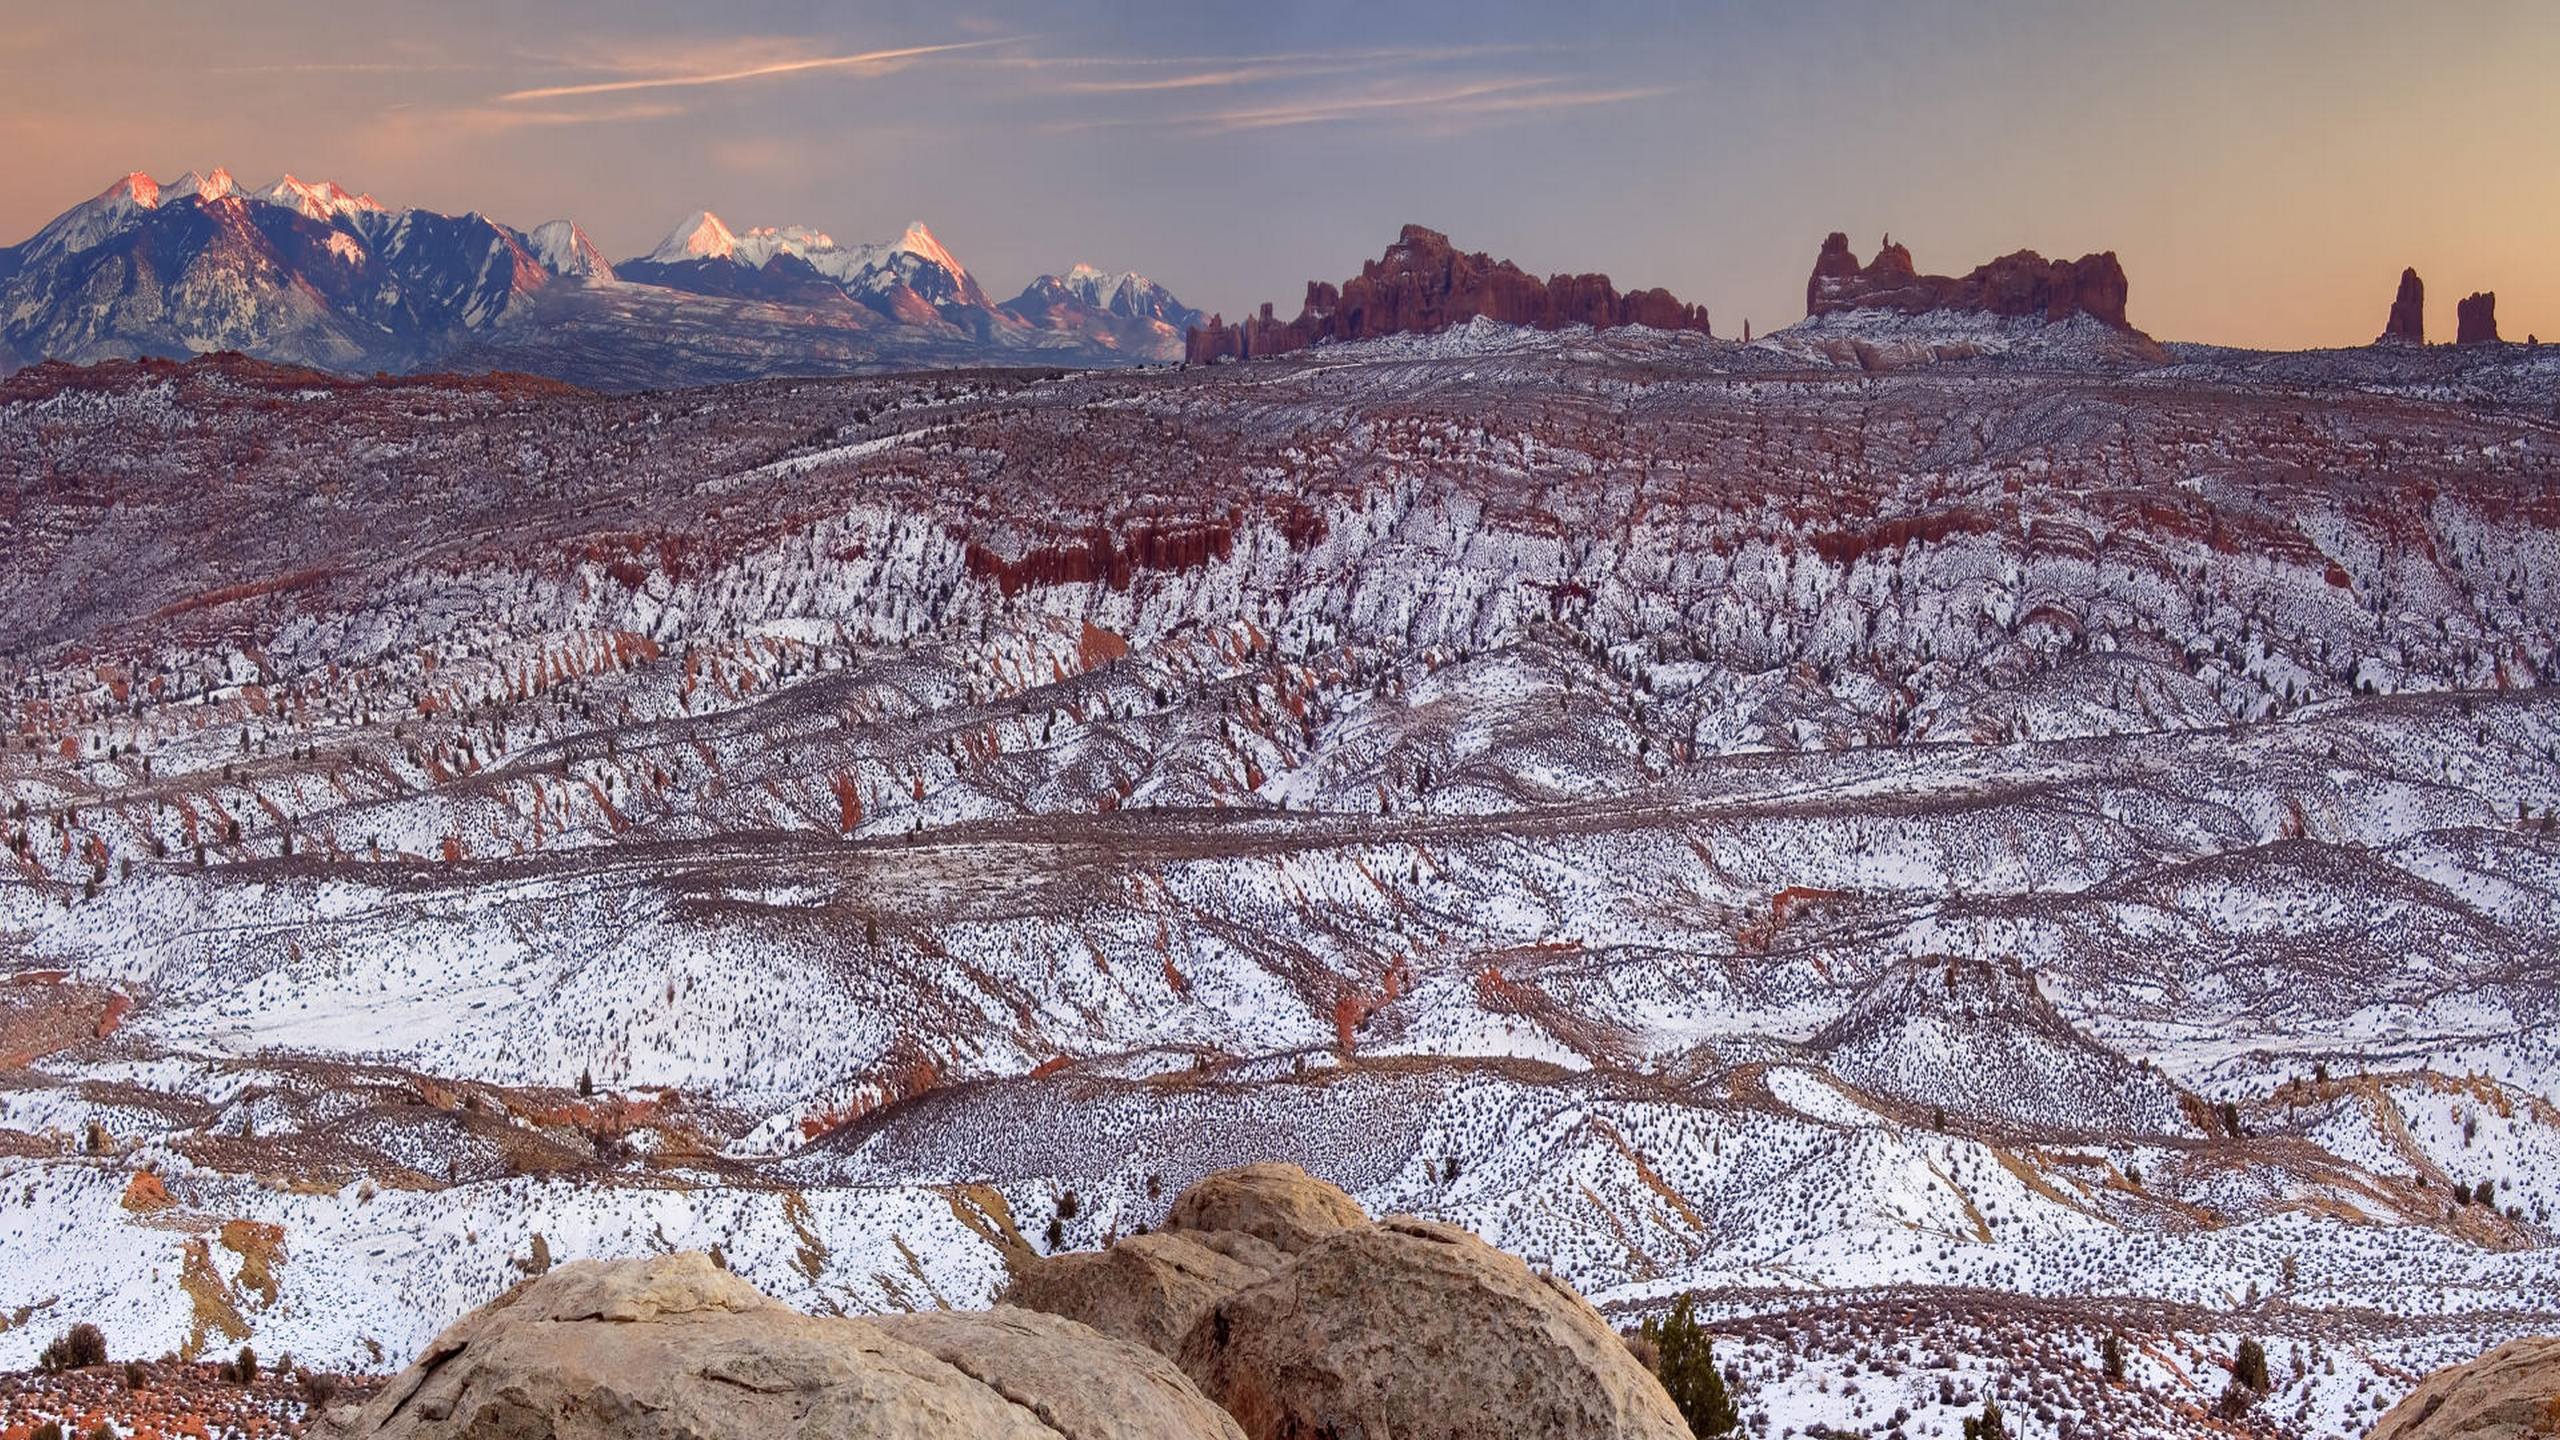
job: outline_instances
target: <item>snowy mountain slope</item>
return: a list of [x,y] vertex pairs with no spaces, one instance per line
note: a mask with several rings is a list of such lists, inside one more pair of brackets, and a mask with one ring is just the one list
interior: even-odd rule
[[[1192,371],[938,374],[602,397],[515,378],[353,383],[231,359],[32,371],[0,385],[8,649],[0,877],[0,1235],[0,1314],[47,1297],[179,1344],[213,1275],[258,1343],[379,1365],[531,1259],[720,1240],[741,1269],[811,1308],[977,1302],[998,1285],[1005,1226],[1085,1245],[1148,1222],[1189,1177],[1247,1157],[1300,1159],[1372,1207],[1450,1217],[1562,1273],[1625,1316],[1698,1291],[1774,1424],[1942,1425],[1991,1387],[2080,1422],[2195,1435],[2239,1334],[2307,1354],[2256,1420],[2277,1434],[2349,1435],[2417,1370],[2554,1323],[2560,905],[2559,434],[2540,409],[2428,402],[2372,375],[2309,400],[2291,383],[1957,362],[1867,374],[1692,336],[1473,329]],[[283,1226],[282,1299],[239,1299],[263,1235],[227,1222]],[[1853,1306],[1909,1317],[1897,1334],[1806,1342]],[[2124,1387],[2083,1375],[2104,1329],[2138,1342]],[[536,306],[670,292],[603,284],[545,291]],[[0,1332],[0,1364],[34,1352],[51,1321]]]
[[1062,274],[1039,275],[1016,297],[999,308],[1036,328],[1077,333],[1088,340],[1149,358],[1179,358],[1186,330],[1205,321],[1205,314],[1184,305],[1162,286],[1134,272],[1112,274],[1081,262]]
[[617,266],[617,274],[631,281],[696,294],[834,311],[850,305],[875,313],[908,343],[978,348],[990,358],[1021,353],[1124,355],[1129,360],[1162,361],[1180,358],[1183,326],[1199,318],[1159,286],[1131,272],[1115,278],[1083,265],[1063,276],[1040,276],[1016,300],[994,305],[969,270],[919,220],[889,243],[842,245],[826,232],[803,226],[732,228],[705,210],[678,224],[651,254]]
[[475,215],[452,217],[416,210],[394,211],[327,181],[311,185],[288,175],[266,189],[246,190],[218,170],[161,186],[136,173],[53,222],[0,263],[0,343],[21,357],[79,360],[239,349],[286,361],[338,369],[411,368],[496,325],[527,296],[564,276],[595,274],[590,245],[570,226],[544,243]]
[[557,219],[524,233],[482,218],[394,208],[335,184],[285,176],[266,188],[246,189],[219,170],[162,185],[136,172],[0,254],[0,372],[43,361],[192,355],[222,349],[345,373],[519,368],[602,388],[631,389],[790,373],[846,373],[996,361],[1114,365],[1177,359],[1189,310],[1143,277],[1124,275],[1106,290],[1080,284],[1039,309],[996,307],[964,266],[919,222],[888,243],[844,246],[808,227],[732,229],[700,211],[650,254],[616,267],[575,223]]

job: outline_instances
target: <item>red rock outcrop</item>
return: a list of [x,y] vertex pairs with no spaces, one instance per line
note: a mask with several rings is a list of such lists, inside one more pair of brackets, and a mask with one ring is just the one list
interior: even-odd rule
[[1886,238],[1874,259],[1860,267],[1844,233],[1827,236],[1808,283],[1807,314],[1813,316],[1852,310],[1881,309],[1913,314],[1941,311],[1976,311],[2004,317],[2035,317],[2059,321],[2084,312],[2119,330],[2132,330],[2125,313],[2129,282],[2113,251],[2083,256],[2075,261],[2049,259],[2025,249],[1998,258],[1960,277],[1918,274],[1907,249]]
[[2423,283],[2413,268],[2405,268],[2397,291],[2381,341],[2414,344],[2424,344],[2423,309]]
[[2499,339],[2494,312],[2495,292],[2480,292],[2471,295],[2458,303],[2456,344],[2496,343]]
[[1659,287],[1620,294],[1605,274],[1560,274],[1541,280],[1508,261],[1456,250],[1444,234],[1409,224],[1380,260],[1364,264],[1361,274],[1339,286],[1311,281],[1298,318],[1281,322],[1268,302],[1238,325],[1228,326],[1221,315],[1187,332],[1186,357],[1193,363],[1281,354],[1327,340],[1350,341],[1404,333],[1429,333],[1479,317],[1547,330],[1583,323],[1599,329],[1625,325],[1710,332],[1706,307],[1686,304]]

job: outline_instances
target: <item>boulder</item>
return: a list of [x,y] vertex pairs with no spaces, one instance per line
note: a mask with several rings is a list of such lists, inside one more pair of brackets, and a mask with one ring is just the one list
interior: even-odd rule
[[1072,1319],[1001,1306],[985,1312],[936,1311],[878,1318],[870,1323],[887,1334],[928,1353],[1031,1412],[1054,1433],[1082,1440],[1110,1437],[1201,1437],[1205,1440],[1243,1440],[1233,1420],[1208,1399],[1161,1353],[1099,1334]]
[[1102,1410],[1134,1419],[1104,1428],[1062,1431],[1016,1395],[877,1323],[799,1315],[713,1265],[704,1255],[689,1253],[629,1260],[572,1262],[526,1282],[447,1328],[410,1367],[354,1412],[333,1414],[328,1429],[347,1437],[524,1437],[529,1440],[759,1440],[778,1434],[862,1435],[877,1440],[1058,1440],[1059,1435],[1211,1440],[1234,1432],[1187,1421],[1179,1396],[1141,1365],[1116,1368],[1131,1350],[1068,1320],[996,1327],[973,1348],[948,1334],[930,1337],[1003,1381],[1044,1352],[1058,1379],[1039,1394],[1062,1419]]
[[2478,292],[2458,302],[2456,344],[2496,343],[2499,339],[2494,310],[2495,292]]
[[1188,1332],[1178,1352],[1182,1368],[1256,1440],[1300,1440],[1320,1436],[1392,1437],[1396,1440],[1479,1440],[1487,1435],[1597,1440],[1688,1440],[1690,1432],[1661,1386],[1596,1311],[1568,1287],[1454,1227],[1407,1217],[1318,1238],[1272,1276],[1213,1306]]
[[1022,1262],[998,1302],[1074,1319],[1106,1335],[1170,1356],[1193,1323],[1214,1303],[1267,1276],[1285,1257],[1267,1242],[1236,1232],[1175,1233],[1159,1232],[1123,1238],[1103,1251],[1055,1255]]
[[2370,1433],[2369,1440],[2523,1440],[2560,1434],[2560,1337],[2545,1336],[2514,1340],[2475,1360],[2436,1371],[2384,1415]]
[[1232,1231],[1255,1237],[1286,1253],[1299,1253],[1317,1240],[1368,1222],[1367,1213],[1340,1188],[1312,1176],[1295,1165],[1265,1162],[1214,1172],[1185,1190],[1174,1202],[1161,1228],[1172,1231]]
[[2414,344],[2424,344],[2423,305],[2423,284],[2414,268],[2404,268],[2381,341]]

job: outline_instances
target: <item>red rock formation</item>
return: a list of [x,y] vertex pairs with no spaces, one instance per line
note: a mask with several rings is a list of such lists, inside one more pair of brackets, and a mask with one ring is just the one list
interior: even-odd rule
[[2049,260],[2028,249],[2003,256],[1958,277],[1919,274],[1907,249],[1886,239],[1876,257],[1861,268],[1845,236],[1836,232],[1827,237],[1808,283],[1807,315],[1880,308],[1910,315],[1943,310],[1976,311],[2007,317],[2038,317],[2056,321],[2086,312],[2118,330],[2132,330],[2125,313],[2129,284],[2113,252],[2086,255],[2075,261]]
[[1622,294],[1601,274],[1559,274],[1544,280],[1485,254],[1457,252],[1443,234],[1408,224],[1394,245],[1340,287],[1311,281],[1299,317],[1280,322],[1269,303],[1239,325],[1228,326],[1221,315],[1188,332],[1186,350],[1192,364],[1279,354],[1327,340],[1349,341],[1405,333],[1429,333],[1479,317],[1548,330],[1581,323],[1598,329],[1633,324],[1710,332],[1708,312],[1657,288]]
[[2406,268],[2403,272],[2381,341],[2414,344],[2424,344],[2423,311],[2423,285],[2414,268]]
[[2457,310],[2457,344],[2497,343],[2499,339],[2494,313],[2495,292],[2475,293],[2459,302]]

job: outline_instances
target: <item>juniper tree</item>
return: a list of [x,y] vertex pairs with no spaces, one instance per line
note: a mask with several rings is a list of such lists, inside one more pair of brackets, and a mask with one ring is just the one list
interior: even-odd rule
[[1684,1295],[1666,1318],[1647,1318],[1640,1327],[1639,1336],[1656,1351],[1656,1374],[1696,1438],[1730,1435],[1739,1430],[1740,1416],[1723,1379],[1714,1366],[1710,1339],[1695,1318],[1693,1299]]
[[1984,1411],[1979,1417],[1965,1417],[1962,1426],[1963,1440],[2008,1440],[2003,1413],[1994,1398],[1986,1398]]
[[2254,1338],[2243,1338],[2239,1345],[2232,1371],[2235,1380],[2262,1395],[2270,1391],[2271,1386],[2265,1353],[2262,1344]]

